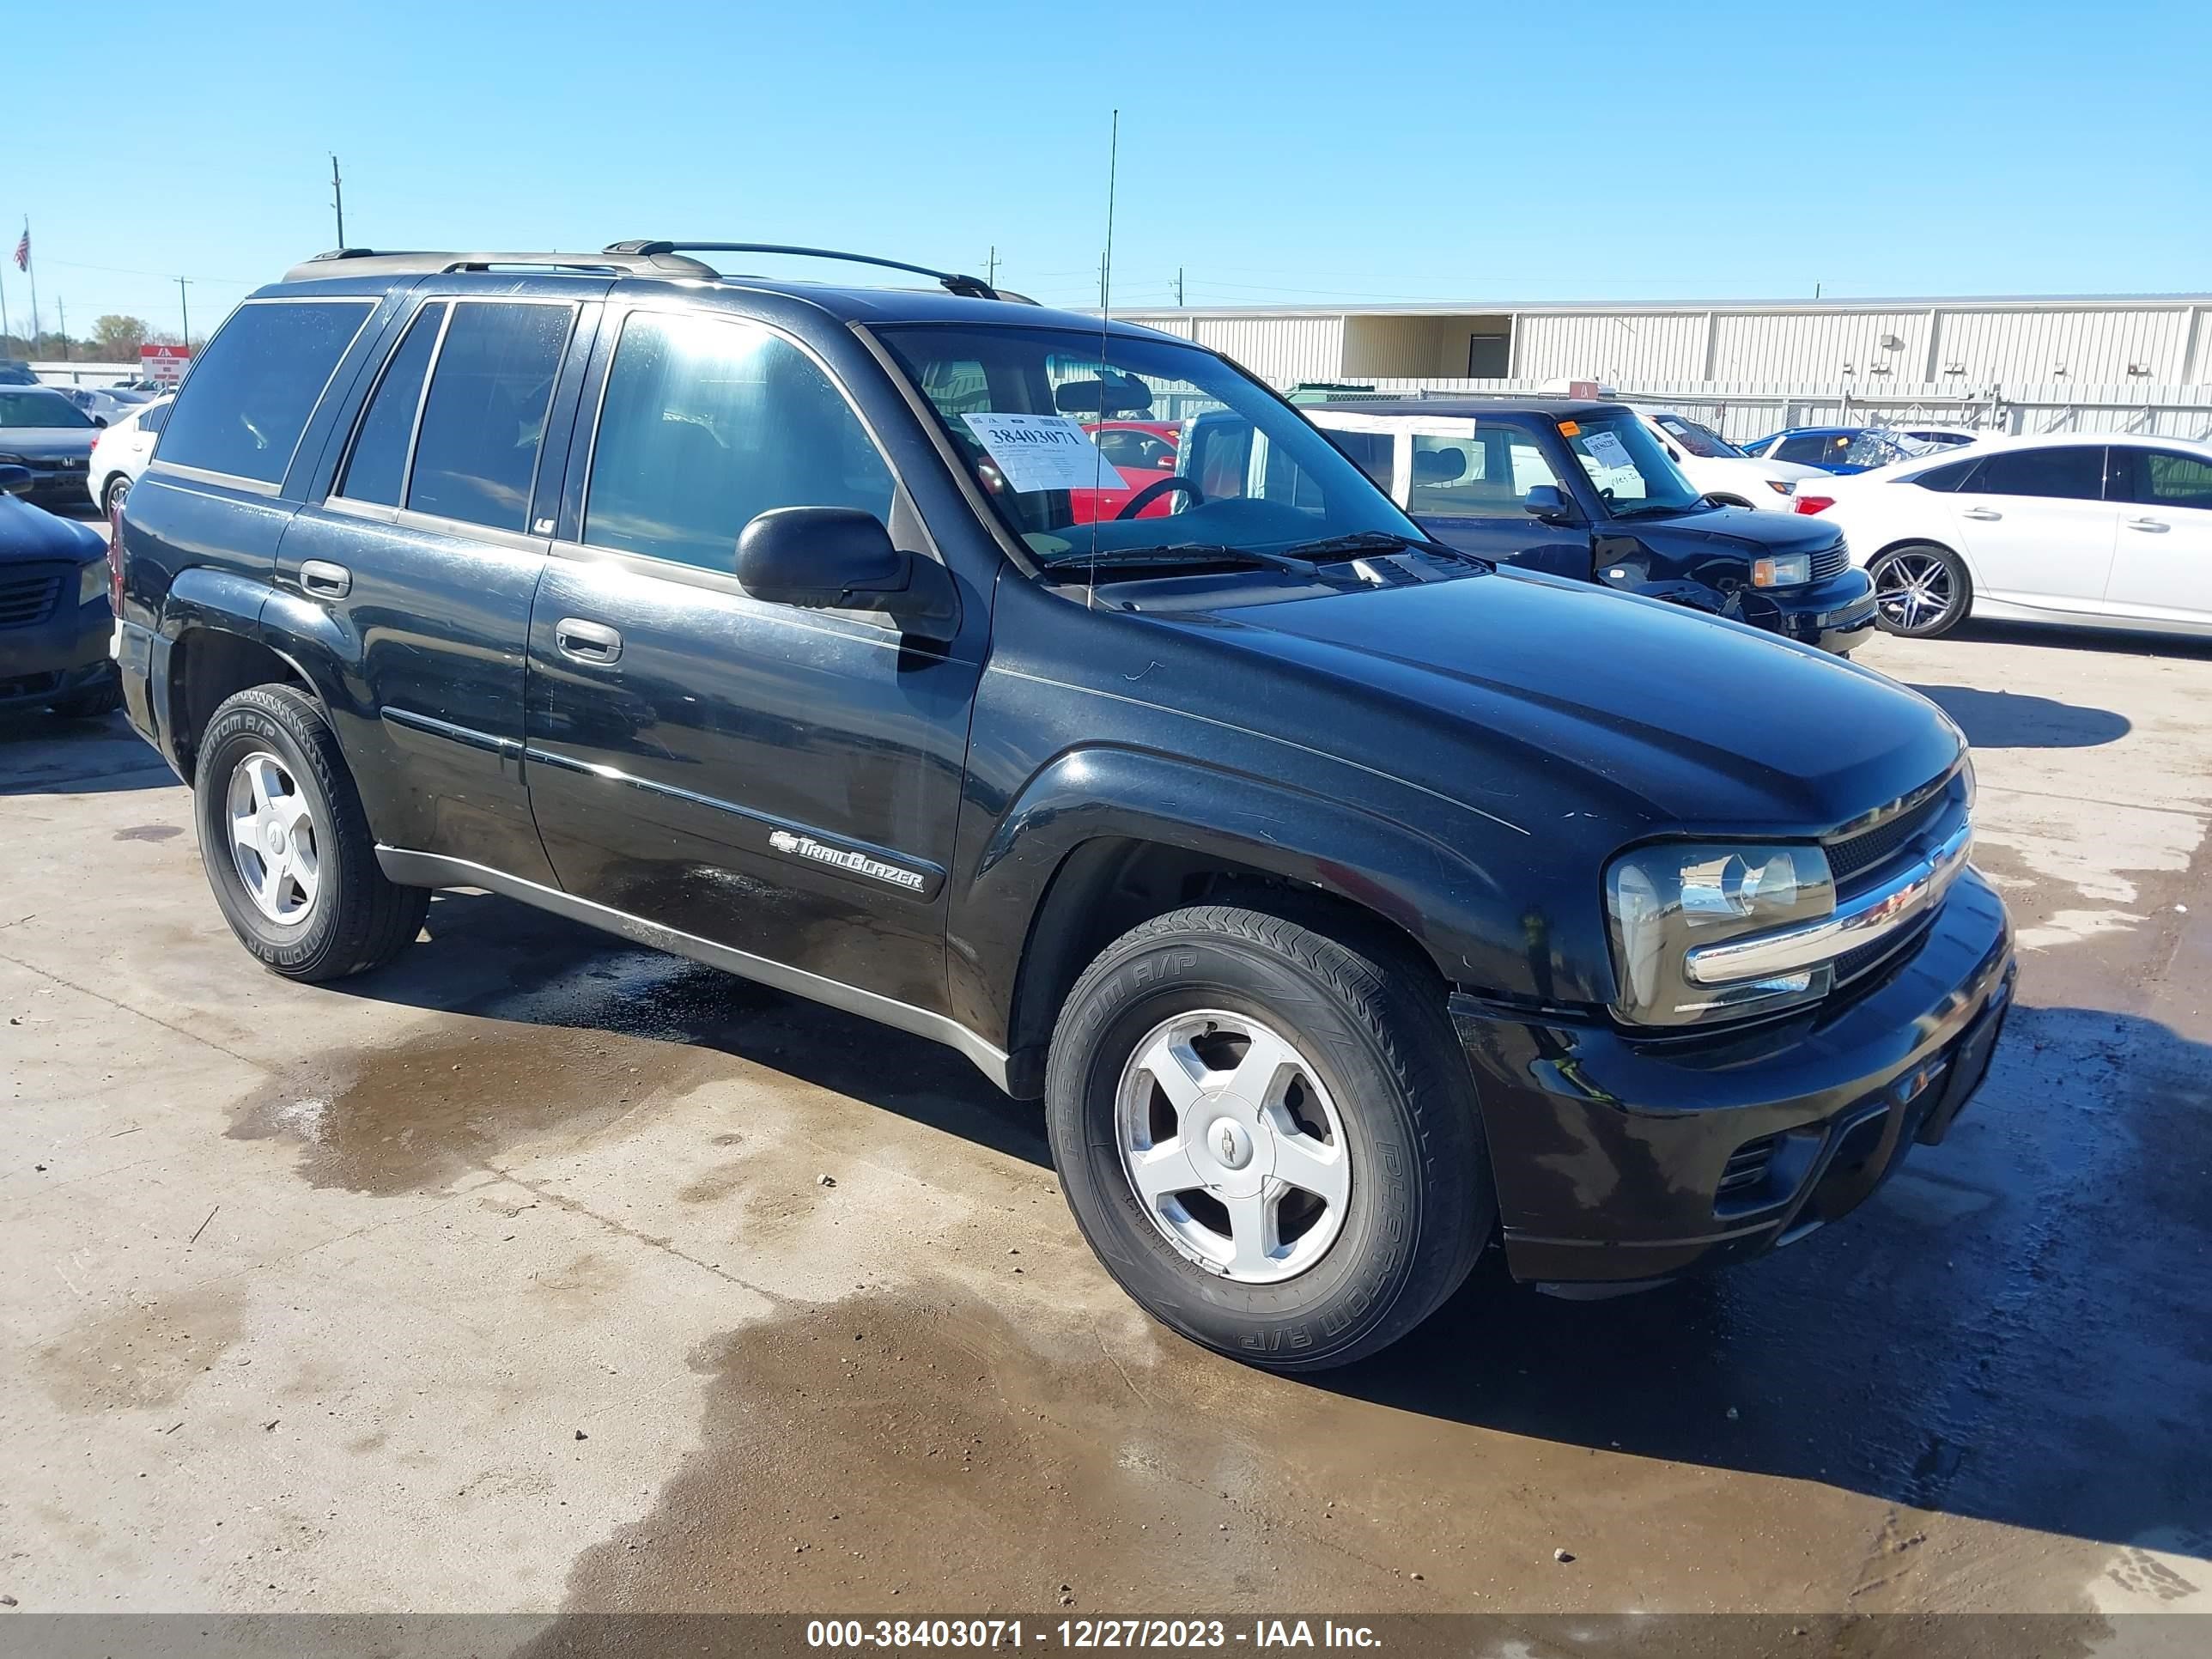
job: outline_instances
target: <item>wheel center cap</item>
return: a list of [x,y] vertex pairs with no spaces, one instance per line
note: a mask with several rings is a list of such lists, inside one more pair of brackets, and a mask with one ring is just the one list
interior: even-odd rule
[[1254,1150],[1252,1137],[1245,1126],[1231,1117],[1224,1116],[1215,1120],[1206,1130],[1206,1142],[1210,1156],[1224,1168],[1231,1170],[1243,1170],[1251,1160]]
[[284,850],[286,841],[285,831],[281,824],[272,821],[265,827],[264,840],[269,851],[273,855],[281,856]]

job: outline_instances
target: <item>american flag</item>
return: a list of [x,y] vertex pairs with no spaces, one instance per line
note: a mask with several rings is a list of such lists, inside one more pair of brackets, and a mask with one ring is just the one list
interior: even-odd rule
[[27,270],[30,258],[31,247],[29,234],[27,224],[15,248],[14,257],[20,270]]

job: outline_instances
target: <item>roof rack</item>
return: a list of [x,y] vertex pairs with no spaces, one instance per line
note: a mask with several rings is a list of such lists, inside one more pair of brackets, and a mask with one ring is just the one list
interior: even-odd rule
[[964,296],[1035,304],[1025,297],[998,289],[977,277],[884,258],[817,247],[723,241],[679,242],[665,240],[637,240],[612,243],[603,252],[608,257],[661,258],[692,252],[746,252],[821,258],[868,265],[931,277],[951,293]]
[[342,248],[319,253],[285,272],[287,283],[354,276],[445,274],[457,271],[516,269],[599,275],[635,275],[714,279],[719,273],[702,261],[659,253],[644,255],[611,249],[602,252],[388,251],[366,248]]

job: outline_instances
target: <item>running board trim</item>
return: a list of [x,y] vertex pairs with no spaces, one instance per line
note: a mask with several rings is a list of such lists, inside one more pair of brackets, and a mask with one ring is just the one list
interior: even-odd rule
[[649,947],[658,949],[950,1046],[967,1056],[1000,1090],[1009,1091],[1008,1054],[949,1017],[722,945],[468,860],[380,845],[375,852],[385,877],[404,886],[478,888],[583,923]]

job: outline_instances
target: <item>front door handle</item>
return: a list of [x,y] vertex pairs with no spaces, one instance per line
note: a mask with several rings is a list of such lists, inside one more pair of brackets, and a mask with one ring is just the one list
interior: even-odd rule
[[2168,522],[2148,517],[2138,517],[2122,520],[2127,528],[2152,532],[2164,532],[2169,529]]
[[555,641],[559,652],[574,660],[594,665],[605,665],[617,661],[622,654],[623,641],[618,632],[611,627],[581,619],[570,617],[562,619],[556,624]]
[[1993,521],[2000,520],[2002,514],[1998,511],[1984,507],[1962,508],[1962,516],[1970,520]]
[[304,592],[313,597],[337,599],[349,596],[352,578],[349,569],[343,566],[326,561],[311,559],[302,562],[298,579]]

